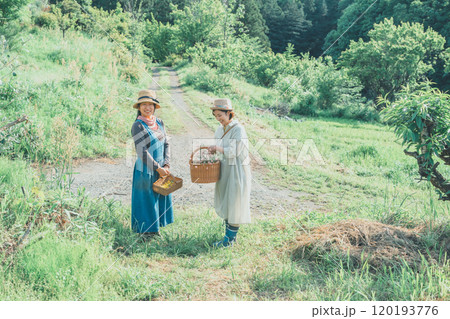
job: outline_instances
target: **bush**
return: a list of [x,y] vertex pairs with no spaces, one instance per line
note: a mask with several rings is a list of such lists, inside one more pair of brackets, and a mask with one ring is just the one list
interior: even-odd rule
[[36,17],[35,18],[34,22],[36,25],[41,27],[53,29],[57,27],[58,26],[58,22],[57,18],[53,13],[47,12],[42,12],[41,14]]
[[17,18],[19,12],[22,7],[26,5],[29,1],[30,0],[9,0],[7,1],[0,1],[0,25],[3,25],[5,21]]
[[134,62],[124,66],[120,69],[120,78],[135,84],[139,82],[142,77],[142,73],[145,72],[145,67],[142,65],[138,63]]
[[[395,101],[391,102],[386,98],[378,100],[380,104],[385,104],[386,108],[382,112],[383,120],[388,124],[393,127],[397,136],[403,140],[402,143],[406,146],[405,154],[411,156],[417,160],[420,175],[422,179],[427,180],[434,186],[441,199],[446,200],[450,200],[450,185],[448,181],[449,177],[442,175],[437,169],[440,159],[446,165],[450,165],[450,95],[442,92],[432,87],[430,83],[422,83],[420,88],[414,91],[407,87],[400,91]],[[412,152],[408,149],[412,147]]]
[[145,28],[145,33],[146,35],[143,40],[145,54],[150,57],[159,62],[162,62],[166,59],[172,54],[176,54],[178,51],[176,44],[175,38],[176,28],[168,24],[164,24],[155,20],[152,15],[152,20],[147,22]]
[[376,25],[368,34],[370,41],[365,42],[361,39],[357,42],[351,41],[349,48],[342,53],[339,64],[349,70],[350,74],[359,78],[365,89],[365,94],[370,98],[374,99],[379,96],[389,95],[390,99],[405,85],[415,85],[422,77],[433,73],[436,62],[444,50],[445,38],[430,28],[425,31],[423,25],[418,23],[403,23],[399,26],[395,26],[392,19],[387,19]]
[[228,75],[222,74],[218,74],[216,71],[205,65],[201,65],[193,67],[189,72],[188,71],[184,79],[185,84],[194,87],[194,88],[202,91],[220,93],[226,93],[231,87],[231,79]]
[[[362,87],[357,78],[350,76],[347,69],[343,68],[338,70],[331,58],[317,59],[306,54],[298,57],[293,54],[293,47],[289,46],[283,54],[274,54],[263,50],[259,44],[253,43],[251,39],[235,39],[223,47],[208,47],[202,44],[198,44],[186,52],[196,65],[207,65],[198,70],[196,75],[188,75],[187,81],[197,83],[192,86],[208,91],[215,91],[215,86],[223,91],[229,83],[224,83],[223,75],[219,79],[211,72],[215,69],[217,73],[231,76],[241,76],[250,82],[272,88],[277,91],[274,95],[280,96],[275,105],[269,105],[282,114],[289,112],[304,115],[316,115],[346,117],[372,120],[376,118],[373,108],[365,106],[366,101],[360,94]],[[203,77],[198,77],[200,72]],[[279,109],[282,104],[282,110]]]
[[163,64],[165,66],[177,66],[182,64],[186,62],[186,60],[182,58],[182,56],[175,54],[170,54],[165,60]]

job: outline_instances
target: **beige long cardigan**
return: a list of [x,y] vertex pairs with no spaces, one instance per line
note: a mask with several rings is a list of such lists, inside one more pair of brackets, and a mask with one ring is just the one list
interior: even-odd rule
[[[219,126],[215,133],[216,145],[220,146],[224,148],[224,153],[221,162],[221,176],[215,187],[215,209],[217,214],[231,224],[243,224],[251,222],[250,209],[251,172],[248,142],[247,134],[243,126],[237,120],[233,120],[227,127]],[[230,128],[230,131],[224,136],[224,132]]]

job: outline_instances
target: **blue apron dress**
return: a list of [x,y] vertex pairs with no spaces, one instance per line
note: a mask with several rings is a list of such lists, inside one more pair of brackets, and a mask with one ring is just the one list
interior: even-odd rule
[[[134,167],[132,187],[131,219],[133,231],[138,233],[153,232],[158,232],[160,228],[174,222],[172,202],[172,195],[164,196],[154,192],[152,188],[153,183],[160,177],[157,171],[149,170],[147,166],[143,163],[142,159],[138,157]],[[164,138],[161,142],[144,121],[139,120],[142,124],[149,134],[151,141],[148,151],[155,161],[162,167],[164,162]],[[158,126],[165,135],[164,129],[158,119],[156,121]]]

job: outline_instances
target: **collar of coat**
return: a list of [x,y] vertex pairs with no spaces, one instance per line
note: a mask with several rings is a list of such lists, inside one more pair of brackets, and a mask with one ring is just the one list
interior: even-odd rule
[[225,128],[224,126],[224,131],[228,130],[232,128],[238,124],[238,121],[236,120],[232,120]]

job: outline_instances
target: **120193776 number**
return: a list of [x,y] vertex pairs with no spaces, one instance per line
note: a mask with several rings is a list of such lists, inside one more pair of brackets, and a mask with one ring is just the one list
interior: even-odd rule
[[397,305],[393,306],[383,306],[381,305],[377,306],[373,305],[372,308],[372,315],[377,316],[386,316],[384,315],[392,316],[390,315],[403,316],[407,315],[410,316],[416,316],[425,315],[423,316],[431,315],[435,316],[438,315],[438,306],[401,306]]

